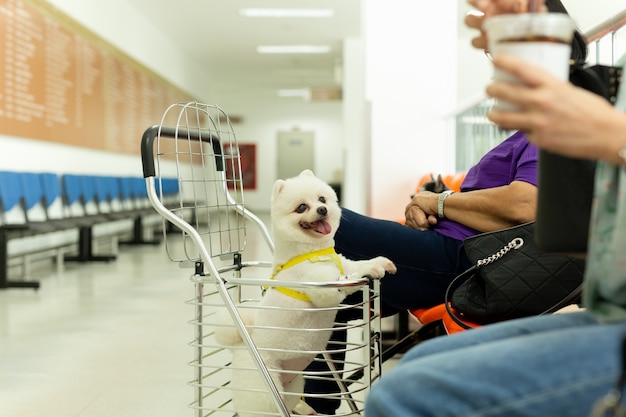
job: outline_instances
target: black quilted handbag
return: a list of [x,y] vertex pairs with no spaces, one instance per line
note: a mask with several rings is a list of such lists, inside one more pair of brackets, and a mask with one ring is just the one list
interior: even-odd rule
[[567,305],[578,302],[581,294],[585,260],[555,253],[549,253],[539,249],[534,242],[534,221],[521,225],[493,232],[484,233],[468,238],[464,242],[464,249],[473,266],[456,277],[447,289],[445,300],[449,315],[461,326],[468,327],[465,321],[477,324],[486,324],[516,318],[551,313]]

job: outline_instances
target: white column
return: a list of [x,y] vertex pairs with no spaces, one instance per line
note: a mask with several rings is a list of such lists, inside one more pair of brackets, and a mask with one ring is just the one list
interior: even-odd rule
[[342,205],[360,213],[367,213],[368,209],[370,176],[370,137],[367,128],[369,124],[368,105],[365,99],[365,91],[364,44],[362,38],[352,38],[344,41],[343,72],[343,113],[345,142],[344,157],[344,172]]
[[457,42],[457,2],[444,0],[431,2],[407,0],[364,0],[365,79],[366,98],[371,104],[370,122],[371,150],[370,170],[371,184],[369,195],[369,214],[375,217],[394,219],[403,218],[404,209],[421,175],[431,171],[440,172],[448,166],[445,161],[455,155],[445,155],[447,137],[446,132],[445,116],[454,108],[456,100]]

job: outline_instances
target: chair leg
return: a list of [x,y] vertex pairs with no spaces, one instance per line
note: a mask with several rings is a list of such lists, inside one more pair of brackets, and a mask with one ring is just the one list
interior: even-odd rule
[[4,232],[0,232],[0,289],[13,288],[30,288],[37,289],[40,287],[40,283],[37,281],[12,281],[8,280],[8,238]]
[[383,347],[389,347],[394,345],[405,337],[411,333],[409,329],[409,311],[399,311],[394,317],[394,329],[390,331],[384,331],[382,335],[382,339]]
[[80,262],[99,261],[108,262],[116,259],[115,255],[93,255],[92,228],[89,226],[85,226],[80,228],[79,233],[79,241],[78,250],[79,252],[77,256],[65,256],[64,260],[70,262]]

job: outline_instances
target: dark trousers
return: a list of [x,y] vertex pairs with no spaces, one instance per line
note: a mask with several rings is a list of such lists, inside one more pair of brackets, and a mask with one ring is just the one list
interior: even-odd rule
[[[448,285],[459,272],[468,268],[470,263],[463,251],[463,242],[443,236],[433,231],[422,231],[411,229],[397,222],[371,218],[343,208],[340,226],[335,237],[335,250],[350,260],[365,260],[380,256],[389,257],[396,265],[399,271],[393,275],[388,274],[381,280],[381,304],[383,316],[389,316],[406,309],[427,308],[442,303]],[[340,388],[330,378],[326,380],[306,380],[305,393],[338,393]],[[321,399],[307,398],[306,402],[320,413],[333,414],[340,403],[339,399],[319,398]],[[346,331],[334,331],[329,344],[329,350],[340,350],[347,337]],[[337,316],[337,323],[344,323],[351,318],[349,314],[362,314],[360,309],[356,309],[351,313],[349,309],[340,311]],[[306,369],[312,371],[321,371],[329,369],[323,361],[315,361]],[[345,303],[357,302],[362,293],[358,292],[346,298]],[[339,368],[345,356],[342,352],[332,355]]]

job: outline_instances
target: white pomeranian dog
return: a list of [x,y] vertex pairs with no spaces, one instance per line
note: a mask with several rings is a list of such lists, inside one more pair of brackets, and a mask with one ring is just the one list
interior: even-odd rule
[[[362,261],[350,261],[334,251],[334,236],[340,222],[341,212],[335,191],[307,169],[298,176],[285,180],[277,180],[274,185],[271,206],[272,229],[275,246],[272,278],[281,281],[316,282],[332,282],[369,277],[380,280],[386,273],[396,273],[396,265],[384,256]],[[331,335],[337,310],[332,308],[338,306],[346,296],[360,289],[361,286],[345,286],[294,287],[267,287],[257,309],[239,309],[240,314],[288,410],[293,412],[304,390],[304,379],[301,372],[309,365],[319,351],[324,351]],[[235,327],[219,327],[215,337],[220,344],[233,347],[231,386],[234,406],[240,417],[259,417],[276,414],[278,410],[259,372],[254,367],[250,352],[241,348],[243,342]]]

